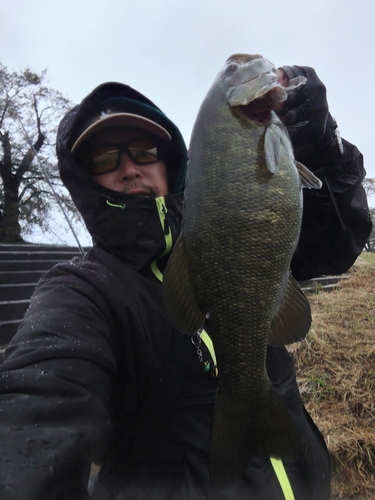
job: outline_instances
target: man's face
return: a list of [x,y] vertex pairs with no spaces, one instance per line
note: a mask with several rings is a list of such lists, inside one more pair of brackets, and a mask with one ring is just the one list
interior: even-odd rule
[[[111,171],[104,173],[100,173],[94,168],[91,172],[92,177],[98,184],[115,191],[131,195],[156,197],[168,194],[167,173],[165,163],[163,159],[157,159],[151,163],[139,163],[143,160],[141,155],[139,161],[135,161],[136,155],[143,154],[136,149],[133,149],[133,144],[137,149],[137,144],[144,144],[148,141],[151,145],[154,144],[155,138],[147,132],[140,129],[125,127],[118,127],[105,130],[99,132],[90,139],[87,144],[82,146],[82,151],[77,155],[84,164],[92,160],[93,156],[98,165],[108,157],[106,150],[108,145],[115,146],[108,149],[116,152],[116,146],[125,144],[125,148],[120,148],[120,155],[114,152],[112,155],[114,159],[119,159],[117,168]],[[129,150],[135,153],[132,159],[129,153]],[[129,147],[128,151],[125,150],[128,145]]]

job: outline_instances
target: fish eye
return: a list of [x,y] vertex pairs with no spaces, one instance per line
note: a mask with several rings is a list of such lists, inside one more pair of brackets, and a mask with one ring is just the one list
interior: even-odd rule
[[238,68],[238,64],[232,62],[228,64],[225,69],[225,75],[229,76],[230,75]]

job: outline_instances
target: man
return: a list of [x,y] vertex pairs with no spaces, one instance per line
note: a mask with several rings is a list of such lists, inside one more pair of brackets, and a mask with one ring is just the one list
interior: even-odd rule
[[[116,83],[107,83],[98,87],[63,119],[58,132],[57,147],[61,177],[82,215],[93,238],[94,246],[85,257],[57,265],[41,279],[22,324],[8,348],[0,376],[0,422],[3,431],[0,446],[0,497],[5,500],[82,499],[108,500],[151,499],[285,499],[324,500],[329,498],[329,460],[324,441],[302,405],[296,383],[293,363],[285,348],[269,347],[267,362],[269,375],[289,411],[304,444],[298,460],[284,464],[254,455],[242,479],[220,491],[212,491],[208,474],[208,441],[217,384],[213,346],[196,345],[172,328],[165,315],[161,294],[162,273],[180,230],[183,185],[186,167],[186,149],[179,130],[152,102],[128,86]],[[335,249],[335,258],[350,266],[361,250],[370,230],[367,205],[360,186],[364,171],[360,164],[354,190],[332,202],[324,191],[323,203],[315,193],[314,212],[305,214],[304,225],[313,227],[328,203],[333,227],[339,236],[344,230],[347,246]],[[330,263],[310,252],[303,239],[292,269],[299,279],[314,275],[315,261],[319,262],[316,272],[330,269]],[[295,103],[280,110],[287,122],[300,97],[306,99],[305,90],[295,97]],[[92,476],[87,489],[91,463],[99,464],[100,472]],[[314,108],[306,126],[314,123]],[[334,220],[336,204],[341,212]],[[338,146],[327,143],[322,150]],[[321,246],[333,245],[322,239]],[[308,133],[304,143],[311,146]]]

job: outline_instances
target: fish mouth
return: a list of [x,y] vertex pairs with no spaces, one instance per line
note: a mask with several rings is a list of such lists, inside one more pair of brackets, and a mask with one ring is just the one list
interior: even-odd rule
[[277,89],[272,89],[262,96],[257,98],[249,103],[245,105],[239,105],[238,108],[251,120],[262,124],[271,122],[272,117],[272,113],[276,100],[275,100]]
[[271,121],[271,108],[264,101],[263,96],[250,103],[246,105],[237,106],[245,115],[253,121],[260,123],[267,123]]

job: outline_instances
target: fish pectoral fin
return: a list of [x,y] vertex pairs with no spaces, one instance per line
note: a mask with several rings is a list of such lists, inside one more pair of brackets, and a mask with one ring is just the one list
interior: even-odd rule
[[277,173],[280,168],[280,138],[276,131],[275,127],[271,125],[266,128],[264,140],[264,145],[265,159],[266,165],[269,171],[273,174]]
[[265,130],[264,144],[265,160],[268,170],[273,174],[277,173],[280,168],[280,158],[282,154],[287,156],[292,163],[294,161],[301,180],[302,187],[310,189],[320,189],[322,186],[322,182],[306,167],[295,159],[293,151],[289,137],[285,133],[277,124],[270,124]]
[[294,160],[295,162],[293,151],[289,137],[285,131],[276,123],[272,123],[266,128],[264,140],[265,161],[269,171],[274,174],[280,170],[281,160],[281,156],[286,157],[291,164]]
[[177,241],[171,256],[167,264],[164,274],[162,289],[163,298],[167,315],[175,327],[184,334],[191,335],[197,332],[202,325],[205,319],[205,313],[200,310],[197,303],[190,283],[187,260],[185,256],[183,237],[183,232]]
[[311,325],[311,309],[308,301],[298,284],[290,273],[287,283],[282,303],[278,309],[276,314],[272,321],[270,330],[269,343],[274,346],[281,346],[300,341],[307,335]]
[[268,457],[278,458],[287,461],[296,459],[300,453],[301,445],[301,440],[291,418],[286,406],[277,393],[273,386],[269,383],[269,390],[267,396],[263,399],[261,407],[252,407],[247,404],[239,405],[238,400],[219,393],[216,400],[210,439],[209,466],[211,482],[216,486],[220,487],[241,477],[250,463],[253,454],[258,453]]
[[297,169],[301,179],[302,186],[303,188],[314,189],[319,189],[322,187],[322,183],[320,179],[315,176],[309,169],[299,162],[295,161]]

